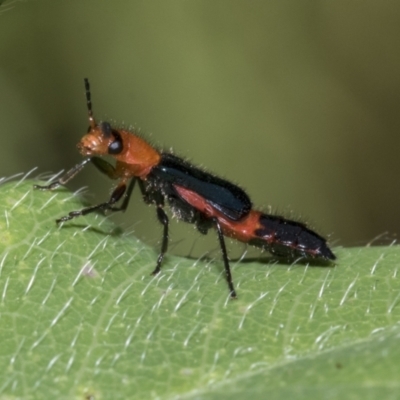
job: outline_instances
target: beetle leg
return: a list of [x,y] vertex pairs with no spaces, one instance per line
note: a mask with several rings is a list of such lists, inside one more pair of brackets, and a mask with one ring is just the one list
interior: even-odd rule
[[48,185],[44,186],[38,185],[34,185],[34,189],[45,190],[53,190],[57,188],[62,185],[64,185],[78,174],[85,166],[92,159],[88,158],[76,165],[68,171],[60,178],[54,182]]
[[224,237],[219,221],[215,218],[213,218],[213,221],[216,227],[220,246],[224,263],[225,271],[226,278],[230,292],[230,295],[232,299],[236,298],[237,296],[234,287],[230,268],[229,261],[226,248]]
[[64,222],[80,216],[88,214],[98,210],[110,210],[114,211],[112,206],[121,199],[126,190],[126,186],[125,182],[121,182],[112,193],[110,197],[109,201],[92,206],[76,211],[72,211],[67,215],[56,220],[57,223]]
[[151,275],[157,275],[160,271],[164,256],[168,249],[169,233],[169,221],[168,217],[163,208],[164,206],[164,198],[161,192],[147,187],[144,181],[139,179],[138,181],[144,202],[147,204],[155,204],[156,206],[157,218],[163,226],[163,234],[162,239],[161,250],[158,257],[156,266]]
[[96,168],[102,173],[106,175],[111,179],[118,179],[119,177],[116,172],[116,168],[111,164],[103,159],[99,157],[91,157],[91,161]]
[[163,226],[163,235],[162,240],[161,251],[158,257],[156,267],[152,273],[152,275],[155,275],[159,273],[161,269],[161,265],[165,254],[167,252],[168,246],[169,234],[168,230],[169,224],[169,220],[167,215],[160,204],[157,207],[157,217],[160,222]]
[[120,207],[110,207],[109,209],[113,211],[120,211],[125,212],[128,206],[131,196],[133,190],[136,182],[136,178],[132,178],[130,183],[125,194],[123,202]]
[[112,179],[117,179],[116,170],[111,164],[104,160],[98,157],[92,157],[84,160],[80,163],[76,165],[65,173],[62,177],[48,185],[43,186],[41,185],[34,185],[34,189],[45,190],[53,190],[67,183],[75,177],[85,167],[88,162],[92,162],[93,164],[98,170]]

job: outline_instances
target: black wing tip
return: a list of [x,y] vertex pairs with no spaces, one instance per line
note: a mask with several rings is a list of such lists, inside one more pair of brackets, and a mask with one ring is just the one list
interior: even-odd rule
[[317,257],[322,258],[328,261],[334,261],[338,258],[336,256],[328,246],[325,246],[319,249],[319,253]]

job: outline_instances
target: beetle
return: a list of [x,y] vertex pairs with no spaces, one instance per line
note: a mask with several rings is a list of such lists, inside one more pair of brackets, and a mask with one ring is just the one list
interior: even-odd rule
[[[53,190],[67,183],[79,173],[88,163],[92,163],[99,171],[118,182],[108,201],[75,211],[56,220],[57,223],[65,222],[77,217],[98,211],[126,211],[134,186],[138,184],[145,202],[156,206],[157,217],[163,228],[161,248],[153,275],[160,273],[163,260],[168,248],[169,234],[169,220],[164,208],[167,202],[173,215],[180,220],[193,224],[201,234],[207,234],[212,227],[216,230],[224,264],[225,274],[231,298],[237,297],[233,282],[225,241],[225,236],[264,249],[277,256],[292,259],[300,258],[331,262],[336,258],[323,237],[309,228],[305,224],[276,215],[270,215],[255,209],[247,193],[240,187],[224,179],[218,177],[169,152],[160,151],[151,145],[134,131],[114,128],[108,121],[96,122],[93,115],[89,80],[84,78],[89,124],[88,130],[77,145],[81,154],[88,157],[65,173],[62,177],[46,186],[34,185],[37,190]],[[113,157],[116,161],[114,166],[100,157],[107,155]],[[122,205],[116,206],[120,200]]]

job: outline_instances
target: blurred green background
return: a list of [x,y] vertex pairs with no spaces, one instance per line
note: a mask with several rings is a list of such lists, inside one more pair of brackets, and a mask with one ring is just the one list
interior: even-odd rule
[[[8,0],[0,2],[0,79],[1,175],[6,176],[38,167],[38,173],[69,168],[82,159],[75,146],[88,126],[83,84],[83,77],[90,77],[95,117],[138,127],[155,144],[173,151],[245,187],[257,206],[309,222],[322,235],[328,235],[333,245],[364,245],[385,232],[392,236],[400,232],[400,157],[400,1],[297,0],[287,1],[204,0],[158,1],[41,0],[31,1]],[[156,244],[162,235],[153,210],[143,206],[137,193],[126,216],[115,218],[152,245]],[[84,185],[89,186],[88,199],[93,202],[103,201],[109,194],[112,183],[89,167],[68,185],[73,191]],[[198,252],[206,242],[184,224],[172,224],[171,231],[176,253]],[[214,246],[218,248],[214,235],[209,235]]]

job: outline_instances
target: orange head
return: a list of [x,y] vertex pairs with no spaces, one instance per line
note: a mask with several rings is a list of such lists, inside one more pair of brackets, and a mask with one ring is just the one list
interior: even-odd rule
[[111,127],[111,125],[107,122],[101,122],[100,124],[90,127],[88,133],[82,137],[81,141],[79,142],[77,146],[82,155],[88,156],[97,155],[116,155],[122,152],[123,148],[122,138],[119,132]]
[[125,164],[124,169],[130,176],[137,176],[143,178],[147,175],[151,168],[159,162],[160,158],[159,152],[151,146],[144,140],[136,135],[124,129],[115,129],[107,122],[101,122],[97,124],[93,116],[89,81],[85,78],[85,84],[87,104],[89,120],[90,125],[87,134],[83,136],[77,146],[81,154],[85,156],[94,156],[111,155],[119,162]]

